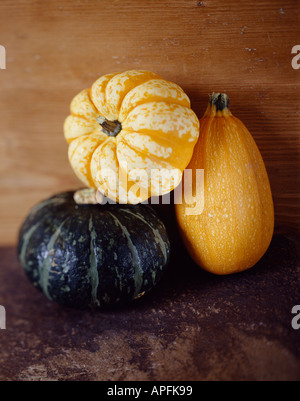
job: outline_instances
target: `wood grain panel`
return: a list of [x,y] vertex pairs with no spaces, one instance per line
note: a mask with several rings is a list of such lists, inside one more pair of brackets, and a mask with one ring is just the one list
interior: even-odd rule
[[149,69],[182,86],[191,98],[193,108],[200,118],[205,110],[208,94],[214,91],[226,91],[231,99],[231,109],[248,127],[262,152],[269,174],[274,197],[276,216],[276,230],[280,232],[300,232],[300,226],[300,89],[300,71],[291,67],[291,48],[298,44],[300,36],[300,6],[297,0],[281,0],[257,1],[253,4],[242,0],[208,0],[204,1],[184,0],[135,1],[131,0],[80,0],[76,1],[24,0],[14,1],[0,0],[0,44],[7,48],[7,70],[0,70],[0,172],[1,176],[0,199],[0,244],[14,244],[19,225],[31,206],[52,193],[80,186],[69,165],[62,127],[69,108],[69,102],[78,91],[89,86],[99,76],[109,72],[131,69]]

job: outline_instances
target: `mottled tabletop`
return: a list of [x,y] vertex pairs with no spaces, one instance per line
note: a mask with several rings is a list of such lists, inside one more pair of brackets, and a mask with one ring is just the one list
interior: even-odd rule
[[[293,327],[293,307],[300,304],[300,273],[299,251],[300,237],[275,235],[268,251],[255,267],[245,272],[229,276],[214,276],[199,269],[189,258],[179,241],[175,247],[169,267],[162,281],[152,292],[124,308],[99,311],[81,311],[60,307],[50,302],[30,284],[18,263],[15,247],[0,248],[0,304],[6,309],[6,330],[0,330],[1,341],[0,360],[0,379],[5,381],[54,380],[62,381],[87,380],[175,380],[300,380],[300,331]],[[176,238],[172,238],[173,245]]]

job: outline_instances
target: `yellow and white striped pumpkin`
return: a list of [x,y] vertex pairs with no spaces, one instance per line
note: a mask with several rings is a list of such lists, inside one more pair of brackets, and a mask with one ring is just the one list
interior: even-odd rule
[[165,194],[171,191],[180,183],[183,171],[191,159],[199,134],[199,121],[190,107],[190,99],[179,86],[149,71],[133,70],[122,73],[110,74],[101,77],[88,89],[82,91],[71,101],[71,114],[67,117],[64,127],[65,138],[69,144],[69,160],[77,176],[86,186],[95,188],[116,202],[136,204],[144,201],[151,197]]

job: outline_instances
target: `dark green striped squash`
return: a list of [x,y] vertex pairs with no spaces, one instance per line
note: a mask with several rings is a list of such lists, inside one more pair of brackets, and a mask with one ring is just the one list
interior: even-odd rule
[[20,229],[18,250],[19,260],[30,281],[51,300],[61,305],[77,308],[94,308],[110,305],[127,303],[139,297],[153,288],[160,280],[169,261],[170,248],[168,236],[164,225],[149,205],[119,205],[115,204],[97,205],[77,205],[73,198],[73,192],[67,192],[53,196],[34,207]]

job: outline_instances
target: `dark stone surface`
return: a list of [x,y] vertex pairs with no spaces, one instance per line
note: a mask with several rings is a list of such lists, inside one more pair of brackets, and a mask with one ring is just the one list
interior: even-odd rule
[[291,325],[293,305],[300,305],[300,289],[299,238],[280,235],[275,236],[267,253],[257,265],[248,271],[236,275],[220,277],[202,271],[191,262],[173,230],[171,239],[175,245],[171,264],[163,280],[151,293],[125,308],[98,312],[74,310],[60,307],[50,302],[32,286],[19,266],[14,248],[1,248],[0,253],[0,304],[6,308],[6,330],[1,330],[0,380],[207,380],[300,380],[300,330],[294,330]]

